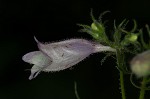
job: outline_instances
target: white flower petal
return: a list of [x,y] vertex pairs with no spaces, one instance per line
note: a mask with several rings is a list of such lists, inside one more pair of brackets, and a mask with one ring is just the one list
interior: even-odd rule
[[31,73],[29,77],[30,80],[34,78],[42,71],[43,71],[43,69],[50,65],[51,63],[52,65],[52,59],[46,55],[45,56],[42,52],[38,51],[33,51],[35,52],[32,52],[25,54],[22,58],[25,62],[30,63],[35,65],[31,68]]
[[35,65],[33,65],[33,67],[31,69],[31,73],[29,77],[29,80],[31,80],[37,76],[43,69],[44,67],[39,66]]
[[53,63],[49,66],[44,69],[44,71],[58,71],[66,69],[73,66],[83,60],[90,55],[83,55],[85,56],[81,55],[71,55],[68,57],[60,58],[62,57],[58,58],[60,60],[58,61],[53,61]]
[[51,64],[52,63],[52,59],[49,57],[43,54],[42,52],[38,51],[32,51],[34,52],[30,52],[24,55],[22,58],[25,62],[32,64],[35,64],[39,66],[46,66]]

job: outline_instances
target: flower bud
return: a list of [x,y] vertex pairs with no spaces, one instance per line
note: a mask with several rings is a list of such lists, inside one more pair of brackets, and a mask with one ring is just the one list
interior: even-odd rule
[[133,33],[128,37],[128,40],[132,42],[133,42],[137,41],[138,35]]
[[142,53],[139,54],[132,59],[131,64],[130,62],[132,72],[138,77],[144,77],[150,75],[150,50],[146,51]]
[[105,32],[105,30],[104,26],[100,23],[96,22],[95,24],[94,21],[91,25],[91,28],[101,34],[101,33]]
[[96,23],[92,23],[91,26],[92,29],[98,31],[98,29],[96,25],[94,24]]
[[124,45],[128,45],[128,44],[136,42],[138,38],[138,35],[133,33],[126,35],[124,39],[125,40],[122,40],[121,44]]

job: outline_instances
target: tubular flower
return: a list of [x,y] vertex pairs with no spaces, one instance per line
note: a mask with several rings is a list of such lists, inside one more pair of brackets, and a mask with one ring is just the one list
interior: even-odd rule
[[90,41],[83,39],[72,39],[59,42],[52,43],[48,43],[46,44],[39,42],[35,37],[35,40],[37,43],[39,50],[40,51],[36,51],[30,52],[24,55],[22,58],[25,62],[32,64],[34,64],[32,68],[31,69],[31,74],[29,77],[30,80],[34,78],[42,71],[48,72],[53,71],[58,71],[66,69],[78,63],[90,55],[90,54],[105,51],[110,51],[115,52],[115,49],[112,48],[108,46],[104,46],[98,43],[91,41]]
[[133,58],[130,64],[131,64],[131,69],[134,74],[138,77],[144,77],[150,75],[150,50],[149,50],[147,51],[146,51],[142,53],[139,54]]

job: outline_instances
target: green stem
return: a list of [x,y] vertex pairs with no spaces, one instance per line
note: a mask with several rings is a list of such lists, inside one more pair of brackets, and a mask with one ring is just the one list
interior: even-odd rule
[[124,82],[124,75],[122,71],[120,71],[120,85],[121,89],[122,99],[126,99],[125,93]]
[[120,74],[120,85],[122,97],[122,99],[126,99],[125,91],[124,82],[124,75],[123,71],[120,71],[123,70],[124,68],[124,54],[119,48],[116,53],[117,61],[118,68],[121,69],[121,70],[119,70]]
[[144,99],[145,92],[146,86],[147,77],[144,77],[142,83],[140,93],[139,99]]

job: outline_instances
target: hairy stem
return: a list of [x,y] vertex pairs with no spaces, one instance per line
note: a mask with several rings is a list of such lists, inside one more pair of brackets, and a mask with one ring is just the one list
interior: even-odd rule
[[126,99],[125,91],[124,82],[124,75],[123,71],[120,71],[123,70],[124,68],[124,54],[119,48],[116,53],[117,61],[118,68],[121,69],[121,70],[119,70],[120,74],[120,85],[122,97],[122,99]]
[[139,99],[144,99],[145,92],[146,86],[147,77],[144,77],[142,83],[140,93]]

